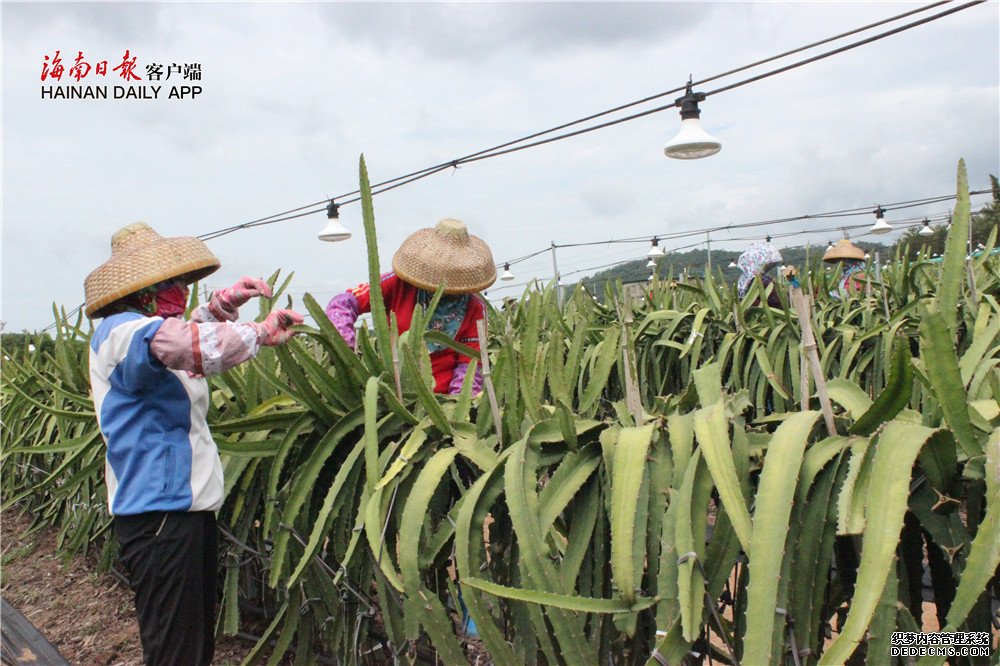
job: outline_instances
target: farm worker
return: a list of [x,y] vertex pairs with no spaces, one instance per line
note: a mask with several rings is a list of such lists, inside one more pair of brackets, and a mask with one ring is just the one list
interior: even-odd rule
[[[775,267],[782,263],[782,258],[778,250],[769,242],[756,241],[738,257],[737,264],[741,272],[737,285],[739,297],[744,297],[752,285],[755,278],[759,277],[764,288],[773,284],[773,279],[768,273]],[[774,284],[767,297],[767,305],[777,308],[781,308],[781,301]],[[753,304],[759,304],[759,300]]]
[[865,269],[865,252],[845,238],[840,240],[834,245],[828,247],[824,254],[823,261],[834,264],[838,262],[842,263],[842,274],[836,290],[830,292],[831,297],[838,299],[848,298],[855,293],[864,289],[866,278]]
[[96,417],[107,446],[105,472],[109,510],[135,600],[145,664],[207,665],[213,658],[217,570],[216,515],[224,500],[223,473],[217,448],[205,421],[210,397],[206,375],[219,373],[255,356],[261,347],[282,344],[294,334],[288,327],[302,322],[302,316],[291,310],[273,310],[262,323],[236,323],[239,307],[253,297],[271,295],[270,287],[260,279],[244,278],[231,287],[213,292],[209,303],[194,310],[189,321],[183,320],[190,284],[216,271],[221,264],[200,240],[188,237],[163,238],[143,222],[126,226],[111,237],[112,257],[85,278],[86,315],[103,319],[90,339],[90,377]]
[[[408,330],[415,307],[428,305],[439,286],[443,285],[443,294],[428,324],[428,330],[437,330],[459,343],[476,350],[480,349],[477,321],[486,319],[486,303],[477,293],[493,284],[496,279],[496,266],[488,245],[478,237],[470,235],[464,223],[454,219],[443,219],[433,228],[419,229],[405,240],[392,258],[392,271],[381,276],[381,287],[388,315],[395,312],[400,334]],[[363,284],[331,299],[326,309],[326,314],[348,344],[355,347],[355,324],[360,314],[370,312],[370,284]],[[461,390],[471,359],[441,344],[428,342],[436,392],[455,394]],[[482,376],[478,363],[473,381],[473,393],[481,392]]]

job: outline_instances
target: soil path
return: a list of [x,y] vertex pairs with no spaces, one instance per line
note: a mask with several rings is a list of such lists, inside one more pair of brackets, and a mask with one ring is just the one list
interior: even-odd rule
[[[79,556],[64,563],[56,554],[54,530],[48,530],[25,536],[30,520],[13,509],[4,512],[0,518],[0,594],[26,617],[60,652],[70,663],[85,666],[129,666],[142,664],[142,653],[131,591],[113,575],[96,573],[95,562]],[[252,646],[249,642],[224,638],[217,643],[214,664],[222,665],[239,664]]]

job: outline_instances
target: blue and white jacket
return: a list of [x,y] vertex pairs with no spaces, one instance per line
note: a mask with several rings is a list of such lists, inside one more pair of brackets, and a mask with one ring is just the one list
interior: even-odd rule
[[165,321],[160,317],[149,317],[133,312],[124,312],[104,318],[91,339],[90,374],[96,415],[103,436],[107,444],[106,477],[109,510],[112,515],[131,515],[154,511],[218,511],[224,500],[223,473],[217,447],[209,431],[206,418],[209,401],[209,390],[206,378],[167,368],[151,351],[151,341]]

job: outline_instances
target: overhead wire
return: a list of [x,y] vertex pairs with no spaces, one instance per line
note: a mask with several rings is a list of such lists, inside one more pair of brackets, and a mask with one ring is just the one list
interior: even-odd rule
[[[536,141],[524,143],[532,139],[684,90],[686,85],[578,119],[454,159],[443,162],[375,184],[370,188],[373,196],[419,180],[448,169],[577,136],[663,111],[678,106],[677,101],[637,113]],[[985,0],[973,0],[964,4],[820,54],[722,87],[705,93],[706,97],[728,91],[880,40],[985,2]],[[899,14],[877,22],[767,58],[691,83],[692,86],[716,80],[797,53],[941,6],[950,0],[945,0]],[[361,193],[358,189],[345,194],[253,221],[209,232],[198,238],[213,239],[240,230],[293,219],[320,211],[293,215],[288,214]],[[339,203],[343,205],[360,201],[360,195]]]
[[[556,243],[525,256],[524,258],[534,257],[549,251],[554,247],[558,249],[628,243],[626,244],[649,243],[654,238],[661,240],[674,240],[699,235],[719,233],[731,230],[762,227],[799,221],[851,217],[872,214],[878,204],[828,212],[776,218],[750,222],[729,224],[675,232],[665,232],[615,239],[608,239],[593,241],[581,241],[569,243]],[[956,199],[957,195],[940,195],[880,205],[884,211],[902,210]],[[970,197],[985,194],[992,194],[992,189],[980,189],[968,192]],[[503,261],[497,264],[497,268],[507,263],[512,266],[522,259]],[[741,239],[727,238],[723,242]]]
[[908,30],[983,3],[987,0],[972,0],[972,1],[944,11],[892,29],[844,46],[768,72],[705,93],[706,97],[735,89],[742,86],[827,58]]
[[[760,235],[729,239],[726,241],[754,241],[769,238],[773,239],[823,233],[831,233],[853,231],[870,228],[870,222],[851,225],[843,225],[819,229],[807,229],[774,233],[764,236]],[[893,221],[894,228],[893,233],[921,226],[925,219],[932,223],[946,221],[951,217],[947,214],[938,214],[917,218],[912,218]],[[642,261],[642,257],[622,260],[566,272],[560,271],[558,277],[563,278],[582,273],[600,270],[630,263]],[[489,289],[489,293],[520,287],[525,287],[537,282],[543,282],[554,279],[550,274],[543,277],[535,278],[518,284],[495,286]],[[663,248],[666,254],[677,252],[705,245],[706,241],[699,242],[667,249]],[[873,235],[869,233],[855,234],[854,239]],[[730,253],[733,251],[719,250],[718,252]],[[687,267],[695,265],[690,263]]]
[[[673,240],[698,235],[716,233],[736,229],[751,228],[811,219],[825,219],[870,214],[874,209],[870,206],[863,206],[825,213],[801,215],[793,217],[777,218],[753,222],[732,224],[673,233],[667,233],[616,239],[558,244],[553,242],[550,246],[521,256],[517,258],[496,264],[497,269],[505,264],[514,265],[550,252],[552,248],[563,249],[625,243],[648,243],[654,236],[662,240]],[[885,204],[881,206],[885,211],[901,210],[955,199],[957,195],[939,195]],[[829,229],[771,233],[772,238],[781,238],[812,233],[829,233],[844,229],[844,225]],[[760,240],[761,236],[754,237],[726,238],[721,242],[732,242],[752,240]],[[992,194],[992,189],[980,189],[969,192],[970,196]],[[85,304],[80,304],[70,312],[68,316],[74,316],[81,311]],[[491,289],[494,291],[516,287],[521,285],[504,285]],[[857,229],[871,226],[867,223],[850,226],[846,228]],[[52,330],[57,326],[55,322],[42,329],[42,333]],[[601,269],[591,267],[563,275]],[[894,224],[905,224],[910,220],[896,220]],[[616,263],[627,263],[635,259],[628,259]],[[295,295],[306,292],[289,292]],[[923,222],[921,217],[917,222]]]

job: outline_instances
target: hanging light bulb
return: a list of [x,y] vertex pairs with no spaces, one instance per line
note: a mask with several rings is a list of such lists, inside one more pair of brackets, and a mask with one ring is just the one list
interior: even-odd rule
[[834,246],[834,245],[831,239],[830,241],[829,239],[828,243],[828,247],[831,248]]
[[655,269],[656,267],[656,263],[653,259],[649,259],[645,267],[648,269]]
[[658,245],[658,238],[654,236],[651,242],[651,247],[646,256],[650,259],[654,259],[665,256],[663,251]]
[[330,242],[335,242],[347,240],[352,237],[352,232],[341,225],[339,221],[339,206],[332,199],[328,206],[327,211],[328,223],[321,232],[317,236],[319,240]]
[[718,153],[721,149],[721,142],[709,134],[701,127],[699,119],[700,113],[697,103],[703,101],[707,96],[703,93],[692,93],[691,82],[689,78],[685,95],[675,100],[676,105],[680,105],[682,124],[679,133],[664,146],[664,154],[668,157],[679,159],[697,159],[707,157]]
[[925,218],[922,223],[922,226],[918,233],[919,235],[926,236],[933,236],[934,232],[930,225],[929,219]]
[[511,273],[509,263],[505,263],[503,272],[500,277],[500,280],[505,281],[510,281],[514,280],[514,275]]
[[881,235],[886,234],[892,231],[892,226],[885,221],[884,216],[884,209],[878,206],[874,212],[876,219],[875,224],[870,228],[869,232],[874,234]]
[[731,260],[728,266],[728,268],[738,268],[738,266],[735,260]]
[[866,252],[864,256],[864,260],[866,260],[866,261],[870,259],[870,254]]

